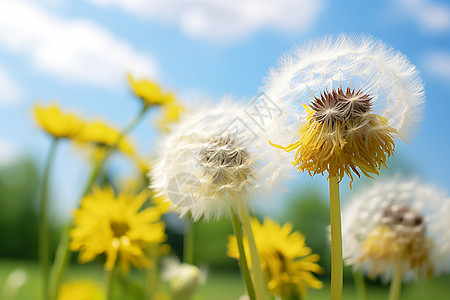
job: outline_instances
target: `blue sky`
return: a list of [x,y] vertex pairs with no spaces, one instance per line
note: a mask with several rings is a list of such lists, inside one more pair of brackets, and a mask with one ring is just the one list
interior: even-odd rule
[[[450,123],[448,115],[450,108],[450,2],[431,0],[349,1],[302,0],[298,1],[240,0],[219,1],[141,0],[0,0],[0,164],[5,164],[21,155],[30,155],[42,164],[49,145],[48,138],[37,129],[31,116],[31,108],[36,101],[43,103],[58,101],[66,110],[74,110],[89,118],[101,118],[122,127],[137,111],[140,106],[131,95],[125,77],[126,70],[156,80],[165,88],[176,92],[180,100],[186,103],[217,100],[226,95],[233,95],[238,99],[248,99],[257,94],[270,67],[275,66],[278,58],[293,46],[309,39],[342,33],[372,35],[383,40],[408,56],[421,72],[426,88],[426,102],[425,118],[409,146],[399,141],[396,156],[389,161],[393,172],[405,165],[423,179],[448,191],[450,186],[450,157]],[[67,212],[76,200],[89,170],[82,155],[65,143],[59,150],[53,180],[57,184],[54,193],[60,211]],[[142,154],[150,154],[154,148],[156,134],[152,127],[152,114],[131,134]],[[303,173],[287,184],[291,189],[321,182],[319,186],[323,187],[324,178],[310,178]],[[115,158],[116,169],[121,171],[124,164],[120,158]],[[343,195],[349,191],[345,185]]]

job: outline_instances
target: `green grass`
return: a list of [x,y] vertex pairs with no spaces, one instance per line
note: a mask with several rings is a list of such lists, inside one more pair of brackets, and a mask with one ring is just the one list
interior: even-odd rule
[[[237,299],[244,293],[244,287],[239,274],[232,272],[223,272],[211,270],[206,285],[200,288],[194,298],[194,300],[226,300]],[[9,299],[0,294],[0,299],[5,300],[20,300],[24,299],[28,300],[39,299],[40,291],[40,277],[38,265],[34,262],[22,261],[0,260],[0,289],[2,289],[6,279],[11,272],[16,269],[21,269],[27,272],[27,280],[25,284],[18,292],[15,298]],[[409,284],[403,287],[401,298],[403,300],[425,300],[427,299],[446,300],[450,298],[450,276],[448,275],[421,282]],[[63,280],[68,281],[78,279],[89,279],[97,282],[101,284],[103,282],[104,274],[101,267],[96,265],[91,264],[89,265],[72,265],[66,274]],[[369,300],[387,299],[388,293],[388,287],[372,283],[368,285],[369,296]],[[326,283],[324,289],[320,290],[309,290],[307,299],[312,300],[329,299],[329,284]],[[353,286],[351,281],[344,283],[344,300],[350,300],[357,299]],[[167,284],[163,287],[167,288]]]

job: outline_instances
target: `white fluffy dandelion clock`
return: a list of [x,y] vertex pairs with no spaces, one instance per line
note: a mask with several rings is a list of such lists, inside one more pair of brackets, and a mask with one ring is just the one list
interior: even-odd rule
[[213,108],[204,107],[188,115],[172,128],[169,134],[164,137],[159,145],[157,163],[150,174],[153,188],[170,201],[172,209],[183,215],[189,212],[195,221],[202,217],[207,220],[213,217],[219,218],[224,214],[228,214],[232,208],[238,213],[242,203],[248,204],[249,196],[256,191],[269,191],[288,168],[286,162],[286,156],[280,155],[278,151],[269,145],[262,136],[263,132],[258,128],[244,111],[244,107],[232,103],[228,101],[225,101]]
[[278,69],[272,70],[266,84],[265,91],[269,97],[293,117],[291,121],[297,124],[297,141],[286,147],[278,146],[288,151],[297,150],[294,163],[300,171],[307,171],[312,175],[328,171],[329,177],[338,176],[341,180],[346,174],[353,181],[352,173],[358,176],[362,173],[367,176],[378,175],[378,171],[394,151],[396,137],[406,140],[422,114],[424,99],[424,88],[417,69],[405,56],[380,41],[367,37],[349,37],[342,35],[336,39],[328,38],[311,42],[282,58]]
[[342,299],[342,286],[343,278],[340,215],[339,182],[347,175],[350,179],[350,188],[356,174],[359,178],[361,173],[371,178],[378,174],[382,166],[386,166],[387,159],[394,154],[396,137],[406,139],[416,122],[420,120],[424,101],[424,90],[416,68],[408,60],[405,56],[373,38],[359,37],[350,38],[342,35],[336,39],[327,38],[320,41],[311,42],[303,47],[295,49],[292,54],[284,57],[279,68],[271,71],[264,90],[270,99],[285,111],[285,116],[292,116],[286,122],[285,131],[292,124],[296,125],[296,139],[290,144],[284,146],[276,140],[269,142],[274,146],[289,152],[296,150],[293,164],[299,172],[306,171],[311,175],[328,173],[330,192],[330,210],[332,253],[331,298],[337,300]]
[[397,179],[385,182],[381,181],[355,195],[344,209],[343,214],[344,255],[346,264],[351,265],[356,269],[361,270],[370,277],[375,277],[379,276],[386,281],[390,280],[397,273],[405,281],[422,277],[428,277],[444,272],[450,272],[450,237],[448,217],[450,213],[450,198],[444,193],[431,186],[422,183],[417,180],[401,180]]

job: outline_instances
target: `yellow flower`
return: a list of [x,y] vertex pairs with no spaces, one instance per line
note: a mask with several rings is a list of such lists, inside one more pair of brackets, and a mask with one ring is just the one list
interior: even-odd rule
[[290,145],[284,147],[270,143],[276,147],[289,151],[296,150],[293,166],[297,166],[297,171],[307,171],[311,176],[328,171],[329,178],[338,176],[341,181],[346,173],[353,182],[352,170],[359,177],[358,167],[364,175],[373,178],[371,174],[378,175],[381,166],[385,165],[387,158],[394,153],[395,145],[393,135],[397,131],[388,125],[387,119],[370,112],[371,105],[370,96],[347,88],[346,93],[339,87],[337,91],[329,92],[323,92],[320,97],[315,97],[311,105],[304,105],[308,113],[306,125],[300,127],[298,140]]
[[53,104],[47,107],[37,106],[34,107],[34,116],[38,123],[45,131],[51,135],[56,138],[72,138],[76,137],[84,125],[80,118],[74,114],[62,113],[58,105],[57,104]]
[[159,105],[163,105],[174,101],[174,93],[164,93],[158,85],[145,79],[137,80],[134,79],[130,73],[127,76],[133,92],[136,96],[140,98],[145,106]]
[[[303,298],[306,294],[307,290],[307,286],[317,289],[323,288],[323,283],[314,277],[312,273],[322,273],[324,269],[317,264],[320,258],[318,254],[312,254],[312,250],[305,245],[305,237],[300,233],[292,230],[292,226],[289,222],[282,226],[267,217],[261,225],[254,217],[252,224],[256,245],[261,259],[261,263],[267,279],[269,290],[278,297],[287,298],[299,295]],[[239,259],[239,253],[235,236],[229,236],[227,255],[233,258]],[[251,257],[247,240],[244,238],[244,245],[247,258]],[[249,263],[251,259],[247,259]]]
[[169,131],[169,126],[179,121],[181,114],[185,113],[186,111],[185,107],[180,103],[175,100],[165,105],[164,104],[162,115],[158,120],[157,123],[158,128],[162,131]]
[[130,264],[138,268],[150,266],[150,262],[143,249],[152,244],[163,242],[166,238],[164,232],[164,223],[160,221],[161,214],[157,209],[149,208],[141,210],[142,206],[147,199],[146,192],[138,195],[120,193],[116,198],[112,187],[102,189],[94,188],[93,193],[83,198],[80,209],[75,210],[75,226],[71,233],[71,239],[70,250],[75,251],[80,251],[79,259],[82,264],[91,261],[98,255],[103,253],[106,255],[105,270],[112,270],[117,260],[120,260],[122,271],[127,272]]
[[[120,133],[117,129],[103,122],[99,121],[95,121],[85,125],[82,131],[78,134],[77,140],[81,143],[91,143],[98,146],[96,157],[101,157],[104,153],[105,147],[115,145],[119,137]],[[131,156],[135,156],[135,150],[131,143],[124,137],[122,137],[117,147],[122,152]]]
[[62,285],[59,293],[58,300],[101,300],[105,299],[104,295],[100,286],[94,282],[88,281],[71,281],[73,282],[66,283]]

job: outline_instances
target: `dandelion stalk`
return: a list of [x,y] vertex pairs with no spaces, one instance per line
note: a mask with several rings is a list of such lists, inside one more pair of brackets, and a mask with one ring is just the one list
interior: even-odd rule
[[[120,132],[115,143],[108,147],[102,159],[98,160],[95,165],[81,197],[81,199],[85,197],[90,191],[107,158],[111,153],[115,151],[120,142],[139,122],[143,118],[149,107],[150,106],[143,106],[143,107],[136,117],[132,119],[130,123]],[[60,279],[67,265],[67,263],[70,258],[69,243],[70,239],[69,234],[69,230],[64,231],[58,246],[58,251],[61,251],[61,255],[56,257],[56,259],[52,267],[52,274],[55,274],[55,284],[52,288],[51,295],[57,296],[59,292]]]
[[107,300],[111,300],[112,290],[113,285],[114,273],[114,269],[109,271],[105,271],[106,278],[105,279],[105,299]]
[[186,220],[186,230],[184,234],[183,249],[183,259],[184,263],[190,264],[194,264],[194,225],[189,216]]
[[231,218],[234,232],[236,237],[239,253],[239,258],[241,271],[247,290],[250,300],[256,300],[255,292],[251,276],[249,271],[248,264],[246,259],[244,247],[243,242],[243,235],[242,231],[241,224],[238,217],[235,212],[231,209]]
[[403,275],[402,265],[401,261],[400,261],[396,263],[396,265],[393,277],[391,282],[389,294],[389,300],[398,300],[400,295],[402,283]]
[[49,300],[56,300],[58,297],[58,289],[62,278],[63,272],[69,260],[70,256],[69,245],[70,241],[70,237],[69,233],[70,229],[70,226],[67,226],[64,230],[59,244],[57,249],[54,263],[50,273],[49,292]]
[[268,294],[266,281],[261,266],[260,258],[257,249],[253,233],[251,226],[250,217],[248,210],[244,202],[242,202],[241,208],[241,212],[240,216],[244,231],[248,241],[250,251],[251,261],[252,268],[251,269],[255,283],[255,289],[256,295],[258,300],[263,299],[268,299]]
[[50,172],[51,167],[55,156],[58,139],[54,138],[52,142],[45,166],[41,189],[40,199],[39,218],[39,259],[41,266],[42,277],[43,283],[43,289],[44,299],[48,299],[48,291],[50,268],[49,240],[48,223],[48,213],[47,209],[48,203],[48,184]]
[[154,299],[157,292],[160,284],[158,274],[159,276],[159,269],[158,265],[159,261],[159,244],[152,244],[146,249],[147,254],[151,259],[151,263],[150,267],[146,269],[145,276],[145,291],[146,299]]
[[353,270],[353,274],[354,282],[358,300],[367,300],[367,291],[364,278],[362,272],[359,270]]
[[340,211],[339,181],[339,177],[336,175],[329,178],[330,200],[330,212],[331,234],[332,267],[331,274],[331,300],[338,300],[342,299],[343,277],[343,267],[342,244],[341,218]]

